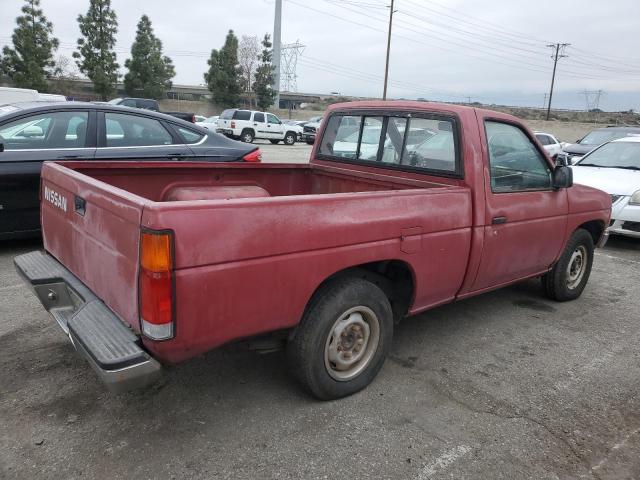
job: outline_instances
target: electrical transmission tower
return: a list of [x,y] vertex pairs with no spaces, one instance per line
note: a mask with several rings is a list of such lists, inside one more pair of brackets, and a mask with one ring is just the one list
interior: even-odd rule
[[567,43],[557,43],[555,44],[548,44],[547,46],[553,49],[554,53],[551,57],[554,61],[553,71],[548,103],[546,116],[546,120],[549,120],[552,98],[555,79],[556,69],[557,63],[559,58],[563,58],[569,56],[564,54],[565,48],[571,44]]
[[281,69],[281,75],[282,91],[297,92],[297,72],[296,74],[298,56],[303,53],[306,45],[302,45],[298,39],[295,43],[283,44],[281,47],[281,59],[280,63]]
[[585,90],[581,92],[579,92],[585,96],[585,111],[589,112],[590,111],[598,109],[601,96],[604,94],[604,91],[600,89],[600,90],[589,91]]

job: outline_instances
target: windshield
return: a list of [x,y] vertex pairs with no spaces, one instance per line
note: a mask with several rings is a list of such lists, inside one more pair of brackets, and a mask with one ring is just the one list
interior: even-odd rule
[[600,145],[609,141],[613,140],[627,136],[627,132],[618,130],[596,130],[591,132],[582,139],[578,143],[582,145],[591,145],[593,146]]
[[595,166],[607,168],[636,168],[640,169],[640,142],[624,142],[612,142],[604,145],[583,158],[577,165],[588,166]]

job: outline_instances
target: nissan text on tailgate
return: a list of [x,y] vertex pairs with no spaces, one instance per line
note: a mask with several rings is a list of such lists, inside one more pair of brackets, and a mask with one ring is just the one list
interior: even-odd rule
[[153,382],[161,373],[162,365],[178,363],[228,343],[248,339],[268,349],[285,347],[291,372],[308,392],[323,400],[347,396],[367,386],[380,370],[391,345],[394,323],[407,316],[533,277],[540,277],[545,295],[557,301],[577,300],[588,282],[596,247],[606,241],[611,208],[611,197],[599,190],[573,184],[570,168],[554,165],[532,133],[517,119],[506,114],[459,106],[412,102],[356,102],[332,106],[325,116],[308,164],[242,164],[123,162],[46,162],[41,179],[43,250],[15,257],[17,269],[75,346],[112,390],[121,391]]

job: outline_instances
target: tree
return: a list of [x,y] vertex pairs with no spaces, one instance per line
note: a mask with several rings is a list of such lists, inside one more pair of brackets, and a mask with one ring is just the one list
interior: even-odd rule
[[240,99],[241,88],[240,83],[240,68],[238,64],[238,40],[233,31],[229,30],[223,47],[219,50],[212,49],[208,62],[209,70],[203,75],[208,87],[212,94],[212,102],[222,107],[232,107],[237,105]]
[[0,66],[0,70],[12,79],[15,86],[21,88],[29,88],[44,92],[49,90],[47,79],[52,73],[55,63],[53,53],[58,47],[58,40],[52,36],[54,26],[47,19],[40,8],[40,0],[27,0],[21,10],[24,14],[16,18],[17,26],[12,36],[13,49],[6,45],[3,49],[3,56]]
[[106,100],[114,93],[119,74],[118,72],[119,66],[116,60],[116,55],[113,49],[116,42],[115,36],[117,32],[118,25],[115,11],[111,7],[111,0],[90,0],[90,5],[86,15],[78,15],[77,21],[83,38],[77,40],[78,50],[73,53],[78,68],[92,81],[95,92],[99,94],[102,100]]
[[239,43],[238,50],[238,61],[242,77],[242,87],[245,92],[250,92],[251,90],[253,76],[255,75],[256,66],[258,62],[260,51],[260,44],[257,36],[249,36],[243,35]]
[[259,58],[260,64],[256,71],[253,88],[256,94],[258,107],[262,110],[266,110],[272,106],[275,100],[277,93],[273,87],[274,79],[274,67],[272,63],[273,52],[269,34],[265,34],[262,43],[263,49]]
[[150,20],[147,15],[143,15],[137,26],[136,38],[131,48],[131,58],[125,61],[125,67],[129,70],[124,77],[124,88],[128,95],[159,99],[163,97],[167,89],[171,88],[171,80],[175,75],[174,67],[170,58],[162,55],[162,43],[154,34]]
[[63,55],[59,55],[55,62],[55,68],[53,73],[50,78],[50,92],[69,96],[73,93],[73,81],[78,79],[78,75],[75,69],[72,60],[68,57]]

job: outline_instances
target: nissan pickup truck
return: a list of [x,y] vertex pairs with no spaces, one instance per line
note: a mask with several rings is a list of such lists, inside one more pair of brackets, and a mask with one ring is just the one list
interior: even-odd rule
[[[378,373],[390,348],[395,322],[407,316],[534,277],[540,277],[544,293],[555,301],[577,300],[588,282],[596,247],[606,242],[612,198],[602,191],[573,183],[571,168],[553,163],[530,130],[514,116],[467,107],[416,102],[365,102],[333,105],[326,114],[308,164],[260,164],[117,162],[45,162],[41,181],[43,249],[15,257],[16,268],[79,351],[114,392],[154,382],[165,365],[181,362],[231,342],[245,341],[265,350],[284,346],[292,374],[307,391],[323,400],[350,395],[368,385]],[[359,135],[352,139],[353,122],[359,126]]]

